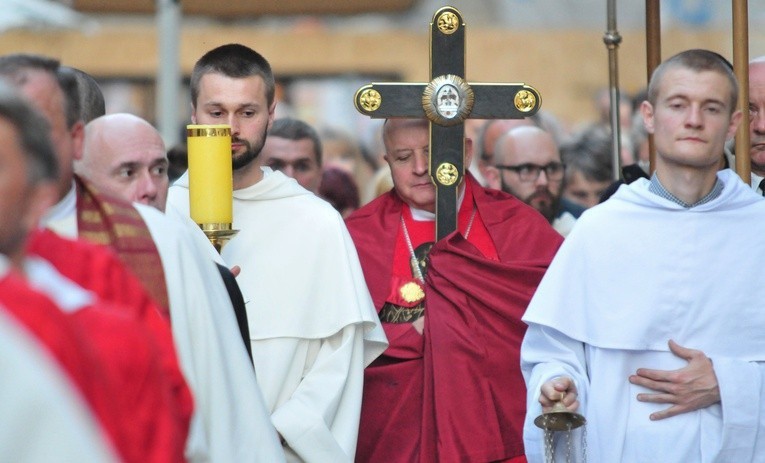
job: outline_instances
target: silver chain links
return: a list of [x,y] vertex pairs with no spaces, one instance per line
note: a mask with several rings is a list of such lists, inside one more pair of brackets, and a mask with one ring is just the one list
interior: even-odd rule
[[[555,436],[556,432],[546,429],[544,431],[544,445],[545,463],[555,463]],[[568,429],[564,431],[566,442],[566,455],[565,459],[566,463],[572,463],[572,456],[575,454],[572,442],[572,430],[570,424]],[[582,442],[581,461],[582,463],[586,463],[587,459],[587,427],[585,424],[582,428],[581,444]]]

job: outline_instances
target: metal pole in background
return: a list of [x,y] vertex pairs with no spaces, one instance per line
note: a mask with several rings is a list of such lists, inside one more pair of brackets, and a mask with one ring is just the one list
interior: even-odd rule
[[159,61],[156,83],[157,96],[155,109],[157,127],[168,149],[179,142],[179,110],[180,64],[179,51],[181,12],[180,2],[176,0],[157,0],[157,21],[158,57]]
[[749,101],[749,93],[748,64],[749,60],[748,45],[748,0],[732,0],[733,38],[733,60],[734,70],[740,86],[737,107],[744,114],[736,135],[735,154],[735,171],[747,185],[751,182],[751,168],[749,126],[750,122],[748,109]]
[[[646,36],[647,78],[646,83],[650,82],[651,75],[655,69],[661,62],[661,42],[660,19],[660,5],[659,0],[646,0]],[[653,173],[655,169],[655,161],[656,157],[653,139],[653,135],[648,134],[649,148],[649,174]]]
[[618,181],[621,177],[621,135],[620,112],[620,96],[618,80],[618,66],[617,55],[618,47],[622,39],[617,30],[616,21],[616,9],[615,0],[608,0],[607,7],[607,30],[603,39],[608,49],[609,67],[610,109],[610,119],[612,135],[613,179]]

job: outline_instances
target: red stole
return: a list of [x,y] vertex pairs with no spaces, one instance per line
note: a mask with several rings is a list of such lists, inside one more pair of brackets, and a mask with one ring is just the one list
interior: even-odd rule
[[143,284],[146,289],[162,310],[162,314],[169,320],[169,303],[164,273],[160,257],[151,234],[139,213],[128,203],[101,193],[90,183],[75,175],[77,194],[77,214],[78,236],[89,241],[110,246]]

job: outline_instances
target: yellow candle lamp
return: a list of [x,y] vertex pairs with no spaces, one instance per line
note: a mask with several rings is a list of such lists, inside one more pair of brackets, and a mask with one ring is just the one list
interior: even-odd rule
[[199,225],[212,224],[231,224],[233,217],[232,194],[233,188],[231,138],[231,131],[229,125],[187,125],[187,134],[190,216]]

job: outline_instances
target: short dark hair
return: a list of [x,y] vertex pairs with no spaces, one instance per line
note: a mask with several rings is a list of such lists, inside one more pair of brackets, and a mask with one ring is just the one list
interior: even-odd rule
[[59,168],[55,152],[49,136],[50,131],[48,122],[16,91],[7,84],[0,82],[0,117],[13,125],[18,134],[21,147],[28,163],[27,173],[30,184],[35,184],[41,181],[57,181],[59,172]]
[[106,111],[105,106],[105,99],[101,89],[95,79],[90,75],[79,69],[67,66],[61,66],[61,74],[72,74],[76,79],[79,97],[80,109],[80,119],[86,124],[96,118],[105,115]]
[[227,44],[209,51],[198,60],[193,69],[190,82],[191,106],[196,107],[199,91],[199,85],[202,77],[207,74],[214,73],[222,74],[231,78],[243,78],[253,76],[260,76],[266,84],[266,94],[267,102],[270,107],[274,100],[275,90],[275,83],[273,73],[269,62],[261,55],[255,51],[241,44]]
[[700,49],[691,49],[679,53],[669,58],[660,64],[654,71],[649,82],[648,89],[647,98],[650,104],[655,106],[662,78],[668,69],[677,67],[686,68],[697,72],[710,71],[719,73],[727,78],[731,86],[730,99],[730,113],[732,114],[736,109],[739,90],[739,86],[731,65],[729,61],[719,54],[708,50]]
[[295,141],[308,139],[312,142],[317,163],[320,167],[322,162],[322,148],[321,141],[316,130],[305,122],[297,119],[289,118],[281,118],[274,121],[271,128],[268,132],[268,136],[273,136]]
[[64,109],[67,126],[71,127],[81,120],[80,111],[80,101],[76,78],[72,74],[62,72],[60,62],[56,59],[40,55],[19,53],[0,56],[0,76],[8,78],[13,85],[23,86],[27,80],[29,71],[39,71],[48,73],[56,79],[64,95]]
[[561,145],[560,150],[563,163],[566,167],[565,180],[567,184],[574,172],[580,172],[586,180],[600,182],[611,181],[613,161],[612,150],[612,141],[609,130],[599,125],[593,125],[580,132],[569,141]]

